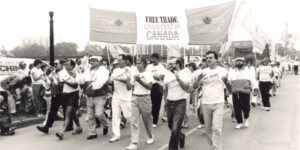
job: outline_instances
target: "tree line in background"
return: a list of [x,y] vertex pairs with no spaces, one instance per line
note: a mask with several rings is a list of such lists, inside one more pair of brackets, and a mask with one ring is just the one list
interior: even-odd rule
[[[55,46],[55,57],[59,58],[72,57],[77,57],[82,56],[86,53],[84,52],[89,52],[90,55],[102,55],[103,53],[103,49],[101,46],[94,44],[85,46],[84,50],[78,51],[78,46],[76,43],[68,42],[60,42],[62,43],[57,43]],[[50,53],[49,52],[49,47],[42,45],[34,43],[35,44],[27,44],[23,46],[20,46],[16,47],[9,51],[1,48],[0,52],[4,55],[8,57],[27,58],[49,58]]]

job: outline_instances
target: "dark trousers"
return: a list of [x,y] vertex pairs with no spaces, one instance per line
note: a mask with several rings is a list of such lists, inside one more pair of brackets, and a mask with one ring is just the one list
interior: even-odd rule
[[260,81],[259,83],[259,87],[261,95],[263,106],[264,107],[268,107],[272,106],[270,105],[270,101],[269,96],[270,98],[269,92],[272,86],[272,85],[271,81],[266,82]]
[[182,124],[186,110],[186,99],[180,99],[182,100],[174,101],[167,101],[167,114],[168,126],[171,131],[171,135],[169,143],[169,150],[178,150],[179,140],[183,133],[181,132]]
[[298,66],[295,66],[293,67],[295,75],[298,75]]
[[[59,94],[57,95],[52,97],[51,104],[51,106],[48,118],[46,122],[46,126],[44,126],[48,128],[52,127],[53,124],[57,117],[57,114],[60,106],[62,106],[64,114],[64,118],[65,116],[66,109],[67,105],[67,102],[62,95],[63,94]],[[73,120],[71,117],[70,123],[71,124],[69,124],[67,129],[72,129],[73,124]]]
[[163,93],[162,87],[158,84],[156,83],[154,84],[153,85],[151,89],[151,96],[150,94],[151,98],[152,106],[152,112],[151,110],[153,117],[153,124],[157,124],[158,122],[160,109],[161,107],[161,105]]
[[201,109],[201,108],[200,106],[197,110],[198,119],[201,125],[202,124],[203,125],[204,124],[204,120],[203,113]]
[[234,111],[236,120],[237,120],[237,123],[243,123],[243,119],[242,114],[243,112],[244,118],[244,119],[248,119],[249,118],[250,108],[250,94],[242,93],[237,93],[232,95]]

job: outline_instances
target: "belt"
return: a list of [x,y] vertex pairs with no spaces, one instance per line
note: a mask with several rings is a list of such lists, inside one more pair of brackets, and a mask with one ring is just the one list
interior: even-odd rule
[[150,96],[150,94],[138,95],[134,94],[133,96],[139,97],[143,97]]

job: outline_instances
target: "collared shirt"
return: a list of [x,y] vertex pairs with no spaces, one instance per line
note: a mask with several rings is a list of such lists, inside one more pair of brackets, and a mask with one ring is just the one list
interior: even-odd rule
[[87,69],[84,73],[83,75],[79,75],[77,79],[78,81],[78,83],[82,84],[86,82],[91,82],[92,88],[94,90],[100,89],[106,82],[107,84],[107,82],[109,78],[109,71],[103,66],[99,66],[99,67],[92,70],[91,69]]

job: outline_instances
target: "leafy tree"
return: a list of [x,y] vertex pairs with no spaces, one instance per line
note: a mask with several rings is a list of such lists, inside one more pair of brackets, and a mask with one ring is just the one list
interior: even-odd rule
[[80,52],[80,56],[82,56],[87,52],[88,52],[90,56],[95,55],[101,56],[106,55],[106,54],[100,45],[95,44],[91,44],[86,46],[85,45],[84,51]]
[[56,44],[54,50],[55,48],[55,57],[66,57],[77,56],[78,50],[77,52],[78,47],[76,43],[66,42],[60,42],[62,43],[58,43]]
[[50,55],[47,52],[47,48],[45,46],[37,44],[30,44],[28,45],[15,47],[11,52],[15,57],[29,58],[33,58],[46,57]]

